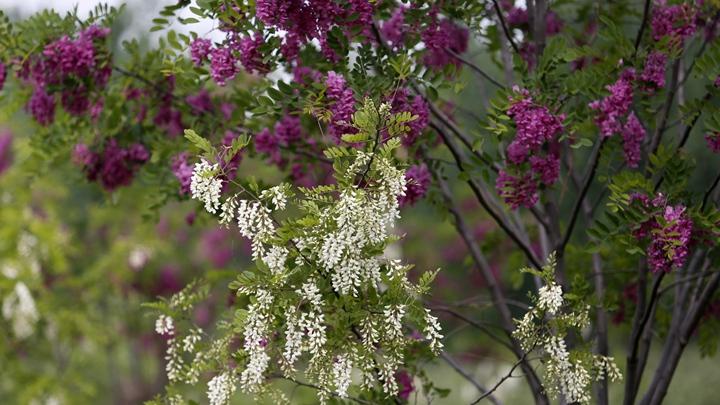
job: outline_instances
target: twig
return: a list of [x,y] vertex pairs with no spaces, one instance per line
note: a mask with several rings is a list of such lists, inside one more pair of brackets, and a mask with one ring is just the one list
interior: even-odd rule
[[492,339],[504,346],[512,351],[513,347],[507,342],[503,340],[493,332],[486,326],[474,320],[473,320],[458,312],[446,307],[430,306],[429,305],[429,309],[441,312],[445,312],[451,315],[484,332]]
[[450,49],[446,48],[445,51],[456,59],[469,67],[476,72],[481,76],[500,89],[504,89],[504,86],[496,80],[492,78],[489,74],[482,70],[481,68]]
[[644,6],[642,22],[635,41],[634,48],[635,48],[634,55],[636,55],[643,35],[647,25],[649,14],[651,4],[651,0],[646,0]]
[[504,17],[501,9],[497,1],[498,0],[493,0],[493,3],[496,13],[497,14],[504,33],[511,46],[516,54],[520,54],[520,52],[512,37],[512,36],[508,28]]
[[703,211],[711,195],[720,182],[720,174],[719,172],[715,179],[710,188],[706,191],[704,195],[703,200],[701,207],[701,211]]
[[291,382],[299,386],[310,388],[320,391],[322,391],[334,397],[344,399],[348,399],[357,403],[364,404],[373,404],[373,402],[362,399],[357,397],[349,396],[341,396],[334,392],[322,388],[314,384],[304,382],[297,380],[293,378],[280,375],[274,375],[269,378],[286,380]]
[[478,404],[482,400],[488,397],[494,393],[498,389],[503,382],[512,377],[512,374],[517,367],[526,360],[527,353],[524,353],[520,359],[514,364],[508,373],[504,376],[489,390],[474,401],[470,404],[473,405]]
[[[440,353],[440,357],[452,368],[459,374],[469,382],[483,395],[489,392],[488,390],[480,385],[475,379],[464,370],[460,366],[447,352],[444,351]],[[496,397],[491,394],[487,397],[493,404],[500,405],[500,403]]]

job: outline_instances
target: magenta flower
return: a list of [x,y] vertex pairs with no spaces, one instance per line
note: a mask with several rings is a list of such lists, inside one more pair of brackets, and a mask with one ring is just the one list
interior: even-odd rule
[[558,156],[554,154],[548,154],[544,157],[534,155],[530,157],[529,161],[530,161],[532,171],[538,176],[541,182],[548,186],[554,184],[558,179],[560,171],[560,161]]
[[626,123],[622,130],[623,148],[626,162],[630,168],[637,168],[641,155],[641,146],[646,134],[645,130],[634,112],[630,112]]
[[407,181],[407,189],[404,195],[398,198],[401,207],[413,205],[425,196],[429,187],[431,180],[431,175],[426,165],[424,163],[419,165],[414,165],[408,168],[405,174],[405,177]]
[[677,269],[682,267],[687,259],[692,232],[693,223],[686,213],[686,207],[682,205],[671,206],[666,206],[662,217],[657,222],[657,228],[651,232],[651,241],[647,249],[648,264],[650,269],[653,273],[663,272],[668,272],[675,267]]
[[4,130],[0,132],[0,176],[11,166],[12,162],[12,149],[13,137],[12,133],[8,130]]
[[275,134],[281,143],[286,146],[294,143],[302,139],[302,128],[299,116],[287,114],[275,124]]
[[652,36],[655,41],[660,41],[664,36],[669,36],[673,42],[680,43],[695,33],[696,27],[696,12],[693,6],[687,3],[675,5],[667,5],[667,0],[656,0],[653,8],[651,24]]
[[537,187],[536,183],[532,178],[531,172],[516,176],[511,175],[504,170],[501,170],[496,180],[496,189],[501,198],[513,209],[517,209],[521,206],[532,207],[536,204],[539,198],[537,191]]
[[186,151],[175,156],[172,160],[171,168],[174,175],[180,183],[179,194],[182,195],[190,195],[190,186],[193,170],[193,166],[188,163],[188,154]]
[[640,80],[652,86],[652,88],[659,89],[665,87],[665,69],[667,61],[667,56],[663,53],[658,51],[654,51],[649,54],[646,60],[644,70],[640,76]]
[[439,22],[434,21],[421,33],[421,37],[427,49],[423,62],[429,67],[438,70],[442,70],[447,64],[451,63],[460,68],[461,62],[448,53],[448,50],[456,54],[462,54],[467,50],[468,46],[469,35],[468,30],[455,24],[451,20],[445,19]]
[[207,60],[212,48],[212,43],[209,39],[197,38],[191,43],[190,48],[191,60],[196,66],[200,66]]
[[256,152],[268,155],[271,162],[276,164],[281,162],[280,149],[280,139],[267,128],[256,134],[254,138],[254,143]]
[[633,99],[633,91],[632,82],[635,77],[635,71],[632,69],[627,69],[621,75],[620,79],[613,84],[605,87],[610,91],[610,95],[600,100],[593,101],[589,105],[590,108],[597,111],[597,115],[595,121],[599,128],[602,135],[608,137],[615,133],[619,133],[622,129],[621,119],[627,114]]
[[1,92],[3,88],[6,80],[7,74],[7,68],[5,64],[1,61],[0,62],[0,90]]
[[535,104],[532,99],[526,91],[519,91],[522,97],[512,103],[507,113],[514,121],[516,128],[515,140],[508,146],[508,159],[515,164],[520,164],[526,161],[529,152],[535,153],[540,151],[543,145],[549,142],[553,142],[563,130],[564,115],[555,115],[550,112],[547,107]]
[[34,91],[28,103],[27,108],[37,122],[44,126],[50,124],[54,121],[55,109],[55,98],[47,93],[44,87],[37,87]]
[[397,382],[399,386],[398,397],[403,400],[408,400],[411,393],[415,391],[413,379],[406,370],[400,370],[395,376]]
[[235,59],[230,48],[223,47],[213,49],[210,53],[211,66],[211,75],[217,84],[221,86],[224,86],[228,80],[234,78],[238,71]]
[[393,12],[390,18],[381,25],[381,32],[385,40],[390,42],[393,47],[399,47],[402,43],[405,35],[407,31],[407,27],[405,23],[404,14],[406,10],[406,6],[398,6]]
[[263,35],[256,35],[255,38],[249,37],[245,37],[239,40],[238,47],[240,54],[240,60],[242,64],[248,72],[256,72],[260,74],[268,73],[269,67],[263,60],[263,56],[259,49],[264,43]]
[[346,84],[345,78],[340,74],[330,71],[327,75],[325,82],[327,89],[327,97],[331,102],[330,110],[332,114],[332,118],[328,128],[329,135],[336,144],[340,143],[342,135],[349,133],[355,133],[356,131],[353,127],[349,125],[352,119],[352,115],[355,110],[355,100],[353,91]]
[[714,153],[720,153],[720,132],[713,132],[705,135],[705,139],[709,149]]
[[61,103],[64,109],[70,114],[76,116],[82,116],[90,107],[90,102],[87,89],[83,86],[77,86],[63,90],[61,94]]
[[393,94],[392,103],[392,113],[409,112],[418,117],[416,119],[407,123],[410,130],[403,135],[402,144],[408,147],[413,145],[428,125],[429,123],[429,107],[426,101],[421,96],[410,96],[409,91],[405,88],[400,88]]
[[198,93],[194,95],[190,95],[185,98],[186,103],[191,106],[194,112],[201,113],[199,114],[206,113],[212,111],[213,107],[212,100],[209,93],[206,89],[201,89]]

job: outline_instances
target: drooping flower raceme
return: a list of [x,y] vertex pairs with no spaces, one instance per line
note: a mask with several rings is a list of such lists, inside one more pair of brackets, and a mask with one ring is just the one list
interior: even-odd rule
[[588,307],[574,310],[570,309],[563,296],[562,288],[554,282],[555,260],[554,255],[551,255],[539,273],[533,270],[526,270],[540,275],[545,283],[538,291],[538,296],[523,318],[516,320],[516,328],[513,335],[519,342],[523,351],[527,353],[535,351],[539,353],[545,366],[545,386],[551,396],[561,395],[570,403],[590,403],[591,398],[590,391],[592,382],[603,379],[616,380],[622,378],[619,370],[612,358],[594,354],[586,349],[568,349],[565,340],[569,330],[581,330],[589,325]]
[[219,170],[219,164],[210,164],[204,159],[195,164],[190,184],[190,189],[192,197],[201,201],[205,204],[205,209],[211,213],[215,213],[219,207],[220,203],[220,197],[223,181],[216,176]]

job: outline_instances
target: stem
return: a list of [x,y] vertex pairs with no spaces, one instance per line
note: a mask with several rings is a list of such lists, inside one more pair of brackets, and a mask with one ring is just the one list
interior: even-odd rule
[[497,0],[493,0],[494,8],[498,17],[504,33],[511,46],[517,55],[520,53],[518,48],[514,41],[510,32],[508,28],[501,9],[499,5]]
[[484,395],[488,394],[488,398],[494,405],[500,405],[499,400],[494,396],[487,389],[483,387],[470,375],[464,370],[461,367],[447,352],[444,351],[440,353],[440,357],[452,368],[459,374],[474,386],[480,393]]
[[643,15],[640,28],[636,37],[634,48],[635,48],[634,55],[636,55],[643,35],[647,25],[649,14],[651,4],[651,0],[646,0],[644,6]]
[[451,50],[446,48],[445,51],[459,61],[469,67],[474,71],[491,83],[500,89],[504,89],[504,86],[475,64],[464,58],[462,56]]

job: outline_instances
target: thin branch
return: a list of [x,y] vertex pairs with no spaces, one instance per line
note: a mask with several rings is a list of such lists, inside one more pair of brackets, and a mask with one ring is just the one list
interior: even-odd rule
[[490,338],[512,351],[513,349],[512,345],[505,341],[497,335],[486,326],[477,321],[473,320],[458,312],[446,307],[430,306],[429,305],[429,309],[441,312],[445,312],[451,315],[456,318],[461,320],[467,323],[467,324],[485,332]]
[[450,49],[446,48],[445,51],[456,59],[470,68],[488,81],[500,89],[504,89],[505,87],[478,66]]
[[299,386],[310,388],[320,391],[322,391],[334,397],[342,399],[348,399],[354,402],[362,404],[373,404],[373,402],[362,399],[357,397],[349,396],[341,396],[336,393],[332,391],[326,390],[314,384],[304,382],[297,380],[293,378],[280,375],[275,375],[270,377],[270,378],[286,380],[291,382]]
[[646,0],[644,7],[642,20],[641,25],[636,38],[634,46],[635,50],[634,53],[637,54],[641,40],[647,25],[651,3],[651,0]]
[[581,208],[584,200],[588,192],[596,173],[602,148],[608,138],[602,137],[600,141],[597,143],[592,157],[590,161],[590,167],[585,177],[582,188],[571,212],[570,220],[564,236],[557,248],[558,255],[563,255],[566,246],[570,239]]
[[492,395],[507,379],[511,378],[513,373],[515,369],[525,361],[527,354],[528,353],[524,353],[520,359],[513,365],[508,373],[504,376],[489,390],[484,394],[471,403],[471,405],[475,405],[484,399]]
[[493,0],[494,8],[499,19],[504,33],[511,46],[516,54],[520,54],[520,52],[512,37],[507,25],[501,9],[499,5],[497,0]]
[[[464,370],[462,368],[446,351],[440,352],[440,357],[452,368],[459,374],[469,382],[483,395],[488,393],[488,390],[480,385],[475,379]],[[500,405],[500,403],[498,399],[490,393],[488,398],[493,404]]]
[[719,172],[715,179],[710,188],[706,191],[704,195],[703,200],[701,207],[701,211],[703,211],[709,199],[713,192],[720,182],[720,174]]

